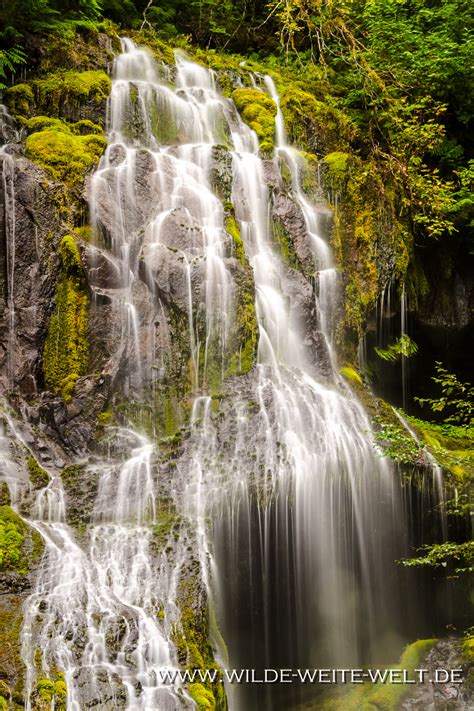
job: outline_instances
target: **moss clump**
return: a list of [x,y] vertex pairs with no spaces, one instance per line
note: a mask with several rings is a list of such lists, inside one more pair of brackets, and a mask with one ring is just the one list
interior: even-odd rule
[[[397,683],[390,683],[388,679],[385,683],[379,682],[375,684],[366,682],[362,684],[358,684],[348,692],[336,692],[316,707],[322,711],[398,711],[404,698],[409,692],[412,685]],[[435,638],[425,640],[419,640],[406,647],[398,664],[388,668],[407,670],[408,678],[413,678],[414,669],[420,668],[420,664],[437,641]]]
[[71,124],[70,125],[70,129],[74,134],[83,135],[98,134],[102,134],[103,130],[102,126],[93,122],[88,119],[84,119]]
[[28,570],[28,560],[25,549],[25,537],[26,525],[18,515],[8,506],[2,506],[0,509],[0,572],[17,572],[21,574],[26,574]]
[[240,229],[235,219],[231,214],[226,219],[226,230],[233,240],[234,246],[234,253],[235,257],[239,260],[242,266],[245,266],[245,251],[243,241],[241,237]]
[[290,140],[301,149],[307,151],[309,146],[310,152],[318,154],[344,150],[355,135],[355,130],[348,117],[341,111],[327,104],[317,100],[314,96],[290,84],[282,94],[280,105],[284,118]]
[[328,154],[324,157],[324,163],[326,170],[328,186],[335,192],[341,192],[349,176],[349,169],[351,156],[347,153],[336,151],[335,152]]
[[22,122],[25,128],[29,134],[45,130],[49,130],[68,131],[69,129],[66,123],[60,119],[46,116],[35,116],[28,119],[24,119]]
[[32,697],[34,708],[38,711],[49,708],[54,701],[54,708],[58,711],[65,711],[67,698],[67,688],[63,672],[58,672],[55,676],[54,681],[46,677],[38,677]]
[[41,467],[37,461],[33,456],[29,456],[27,460],[27,465],[31,483],[32,483],[34,489],[38,489],[43,488],[48,484],[50,480],[47,471]]
[[27,574],[33,561],[41,555],[43,545],[42,540],[38,533],[30,529],[17,513],[9,505],[2,505],[0,509],[0,573],[17,573],[23,575]]
[[360,385],[364,385],[362,379],[360,375],[353,367],[349,366],[345,366],[340,369],[341,374],[349,383],[356,383]]
[[74,386],[78,378],[87,371],[89,349],[87,337],[88,315],[88,297],[86,293],[80,255],[73,237],[68,235],[61,241],[59,249],[62,266],[55,296],[55,310],[50,321],[43,352],[43,369],[45,384],[54,392],[61,394],[66,401],[71,399]]
[[93,70],[82,72],[60,72],[51,74],[43,79],[36,80],[32,83],[37,105],[39,110],[45,110],[49,115],[58,116],[68,106],[75,107],[89,101],[97,104],[106,99],[110,92],[111,80],[105,72],[98,70]]
[[246,88],[238,88],[232,92],[232,98],[242,118],[256,133],[260,141],[260,147],[263,152],[270,152],[274,149],[275,117],[277,113],[277,107],[274,101],[265,93],[256,89]]
[[82,181],[85,173],[97,164],[106,146],[107,142],[103,136],[94,135],[74,135],[67,129],[61,130],[56,126],[33,133],[27,137],[25,144],[25,154],[28,158],[42,167],[55,179],[71,185],[76,185]]
[[9,88],[4,94],[4,99],[6,104],[11,112],[16,115],[28,115],[33,109],[35,103],[33,91],[30,85],[25,83],[21,83]]
[[[11,596],[3,595],[0,599],[0,668],[2,672],[2,678],[0,682],[0,699],[12,699],[14,708],[24,708],[24,702],[22,690],[25,671],[21,656],[21,648],[22,606],[23,600],[21,596]],[[5,708],[11,708],[10,703],[5,707],[0,705],[0,709]]]
[[275,240],[278,245],[281,256],[285,264],[304,273],[304,269],[297,256],[291,240],[288,235],[283,224],[279,220],[274,220],[272,224],[273,235]]
[[197,705],[198,711],[215,711],[216,707],[216,702],[213,693],[206,688],[202,683],[193,683],[189,685],[189,691],[190,695]]

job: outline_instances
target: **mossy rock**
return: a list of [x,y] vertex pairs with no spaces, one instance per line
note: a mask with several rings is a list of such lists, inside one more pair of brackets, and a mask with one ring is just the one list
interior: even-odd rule
[[282,93],[280,105],[284,117],[289,139],[293,143],[301,149],[319,155],[336,151],[344,151],[355,137],[355,128],[348,117],[342,111],[316,99],[313,95],[301,90],[290,83]]
[[20,83],[8,89],[4,92],[4,99],[5,103],[12,114],[23,116],[30,116],[35,110],[35,100],[33,91],[30,85],[25,83]]
[[13,573],[21,575],[26,575],[42,553],[43,543],[40,535],[28,526],[18,514],[9,505],[2,505],[0,509],[0,573]]
[[89,359],[89,345],[87,336],[89,300],[85,288],[82,266],[78,249],[73,236],[67,235],[62,240],[59,247],[59,253],[61,260],[61,272],[58,282],[54,302],[55,309],[51,317],[43,350],[43,373],[46,386],[54,392],[61,394],[66,401],[71,399],[74,386],[79,377],[86,372]]
[[349,173],[351,158],[351,154],[339,151],[335,151],[324,156],[323,165],[325,169],[326,181],[326,185],[330,187],[334,192],[338,193],[342,192],[349,177]]
[[73,72],[69,71],[53,73],[43,79],[33,80],[32,85],[38,110],[43,111],[52,116],[58,116],[68,114],[73,109],[88,102],[98,104],[106,99],[110,93],[111,83],[110,77],[103,71],[96,70],[81,72]]
[[82,182],[86,173],[96,166],[107,144],[106,138],[95,134],[89,135],[74,135],[68,130],[60,130],[58,126],[33,133],[27,137],[25,144],[25,153],[26,157],[43,167],[51,177],[72,186],[77,186]]
[[254,130],[258,137],[260,142],[260,149],[266,153],[270,153],[274,149],[275,126],[275,117],[277,113],[277,107],[274,101],[265,93],[256,89],[250,88],[238,88],[232,92],[231,97],[235,104],[243,120]]
[[34,456],[29,456],[27,459],[27,464],[30,480],[32,484],[34,489],[39,489],[43,488],[48,485],[50,479],[48,474],[46,470],[42,467],[38,463]]

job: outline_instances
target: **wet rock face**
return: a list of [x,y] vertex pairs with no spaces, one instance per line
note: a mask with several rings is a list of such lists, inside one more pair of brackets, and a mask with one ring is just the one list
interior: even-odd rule
[[91,375],[80,378],[76,383],[72,400],[67,403],[59,396],[44,392],[38,410],[45,432],[54,439],[72,456],[85,454],[89,443],[94,435],[96,427],[96,418],[105,405],[109,392],[110,378],[104,375],[98,376]]
[[438,671],[440,682],[432,682],[416,685],[414,693],[401,704],[401,711],[465,711],[471,707],[473,689],[473,664],[464,658],[462,652],[462,644],[459,640],[451,639],[446,639],[438,642],[429,653],[421,666],[428,671],[425,678],[436,680],[435,670],[461,670],[462,683],[445,682],[446,676]]
[[[4,306],[0,329],[0,366],[4,374],[9,371],[10,382],[24,394],[30,396],[36,393],[39,355],[48,324],[55,284],[55,274],[50,262],[52,245],[62,231],[52,203],[42,186],[44,175],[42,171],[24,158],[12,157],[8,155],[0,155],[0,181],[5,187],[0,198],[0,274],[1,300]],[[7,359],[7,351],[12,355]]]

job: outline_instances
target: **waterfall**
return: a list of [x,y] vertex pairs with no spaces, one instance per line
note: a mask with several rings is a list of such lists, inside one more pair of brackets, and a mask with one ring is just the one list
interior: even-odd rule
[[[177,640],[183,623],[180,596],[186,575],[197,575],[201,602],[212,610],[211,634],[217,663],[234,667],[340,667],[392,661],[416,627],[417,605],[407,574],[393,562],[409,554],[411,521],[406,491],[396,469],[375,446],[366,411],[339,374],[334,342],[338,274],[322,224],[328,208],[312,202],[301,186],[305,158],[288,143],[277,90],[270,77],[251,77],[254,88],[268,93],[277,104],[275,153],[271,160],[261,158],[257,135],[242,120],[232,100],[221,95],[215,73],[190,61],[180,50],[173,69],[161,67],[148,52],[125,38],[115,64],[108,113],[108,146],[90,183],[90,210],[94,243],[88,275],[93,313],[107,304],[107,333],[100,334],[112,354],[104,370],[115,373],[114,388],[135,410],[160,407],[161,383],[169,377],[172,315],[187,329],[181,345],[189,366],[182,392],[188,408],[182,441],[171,470],[164,466],[170,441],[132,425],[108,425],[89,458],[70,467],[48,466],[49,484],[38,491],[29,522],[45,540],[45,550],[34,590],[26,602],[21,652],[26,666],[26,709],[33,709],[36,678],[64,672],[68,711],[87,708],[173,711],[197,707],[188,685],[163,681],[162,670],[177,671],[183,664]],[[281,165],[289,172],[288,199],[300,215],[313,268],[306,277],[286,263],[274,237],[274,192],[267,175],[272,170],[282,185]],[[255,366],[248,372],[230,372],[238,338],[238,313],[242,274],[252,274],[258,335]],[[299,689],[276,686],[227,688],[230,711],[295,708],[301,699]],[[67,477],[77,477],[96,494],[87,525],[77,530],[68,524]],[[222,197],[212,178],[215,147],[227,154],[230,177],[229,195]],[[238,228],[247,261],[239,266],[227,222],[230,210]],[[164,544],[157,546],[157,531],[164,531]],[[107,263],[107,284],[100,276]]]

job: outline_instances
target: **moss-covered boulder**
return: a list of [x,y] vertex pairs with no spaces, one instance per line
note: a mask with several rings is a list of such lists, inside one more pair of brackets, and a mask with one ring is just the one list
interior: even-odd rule
[[55,179],[73,186],[82,182],[86,173],[92,169],[98,162],[106,146],[106,140],[103,136],[95,135],[74,135],[68,130],[63,130],[58,124],[32,134],[26,139],[25,148],[25,154],[28,158],[42,167]]
[[232,92],[231,96],[243,120],[254,130],[258,137],[260,142],[260,149],[264,152],[270,152],[274,149],[275,126],[275,117],[277,113],[277,107],[274,101],[265,93],[256,89],[250,88],[238,88]]

